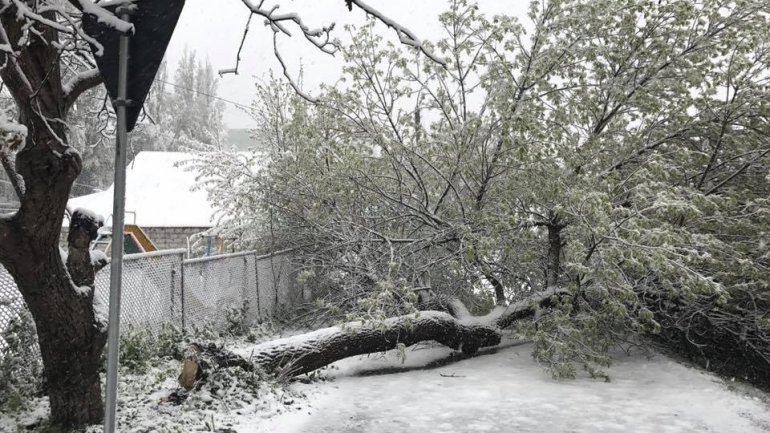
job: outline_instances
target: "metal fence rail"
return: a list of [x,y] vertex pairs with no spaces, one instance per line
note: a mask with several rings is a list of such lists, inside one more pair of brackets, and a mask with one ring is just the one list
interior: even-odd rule
[[[121,332],[131,328],[155,331],[168,324],[184,330],[206,326],[221,328],[226,325],[228,309],[241,308],[247,301],[248,309],[247,320],[256,321],[270,317],[302,300],[302,293],[297,286],[289,255],[285,251],[269,255],[258,255],[253,251],[184,260],[185,250],[168,250],[158,252],[126,255],[124,259],[121,307]],[[0,266],[0,355],[9,347],[3,337],[8,324],[19,316],[26,306],[13,279],[4,267]],[[109,267],[95,275],[95,303],[107,310],[109,301]]]

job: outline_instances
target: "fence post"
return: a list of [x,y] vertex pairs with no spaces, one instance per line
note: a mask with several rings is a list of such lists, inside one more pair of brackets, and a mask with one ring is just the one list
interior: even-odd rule
[[175,287],[176,275],[177,271],[172,266],[171,273],[170,296],[170,312],[172,320],[174,316],[175,310]]
[[242,298],[243,300],[247,300],[248,279],[247,266],[247,256],[243,256],[243,269],[242,290]]
[[274,255],[271,251],[269,258],[270,257],[271,274],[273,282],[274,294],[274,298],[273,313],[275,314],[276,311],[278,311],[279,299],[279,284],[280,275],[277,279],[275,273]]
[[258,255],[254,252],[255,283],[257,306],[258,317],[261,321],[262,315],[260,297],[259,284],[259,280],[258,261],[259,263]]
[[182,331],[184,334],[186,330],[185,321],[185,261],[183,257],[180,263],[180,274],[181,272],[180,281],[180,299],[181,319],[181,323]]

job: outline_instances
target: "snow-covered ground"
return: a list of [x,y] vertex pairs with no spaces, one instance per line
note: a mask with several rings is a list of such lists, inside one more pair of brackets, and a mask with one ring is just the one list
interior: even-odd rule
[[311,410],[279,414],[268,420],[244,420],[235,429],[241,433],[358,432],[515,432],[526,433],[577,432],[596,433],[612,432],[657,433],[692,432],[757,433],[770,431],[770,412],[766,395],[757,391],[735,390],[716,377],[661,356],[651,358],[619,354],[615,365],[609,370],[612,380],[608,383],[587,378],[563,381],[555,380],[532,360],[530,344],[516,345],[509,342],[494,352],[455,362],[443,362],[451,351],[441,347],[407,349],[405,364],[395,350],[385,355],[349,359],[339,362],[327,373],[336,380],[318,384],[293,386],[310,396]]
[[[213,431],[232,433],[472,432],[571,433],[653,432],[672,433],[680,432],[751,433],[770,432],[770,398],[765,394],[746,386],[728,382],[660,355],[654,357],[617,355],[615,364],[609,371],[612,381],[604,382],[585,377],[572,380],[555,380],[531,359],[531,344],[519,344],[507,339],[501,347],[488,349],[470,359],[438,345],[421,345],[401,353],[396,351],[339,361],[323,372],[324,380],[292,384],[287,388],[232,370],[213,378],[208,385],[179,405],[169,402],[169,396],[175,387],[180,363],[169,360],[152,367],[146,375],[122,375],[118,413],[120,431],[126,433],[155,433]],[[46,399],[40,399],[27,413],[11,416],[0,414],[0,432],[23,432],[31,425],[39,425],[47,411]],[[254,345],[240,341],[228,341],[227,346],[247,357]]]

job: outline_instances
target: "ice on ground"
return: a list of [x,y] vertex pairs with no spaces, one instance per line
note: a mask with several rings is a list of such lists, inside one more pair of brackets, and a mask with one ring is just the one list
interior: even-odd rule
[[502,348],[490,349],[489,353],[452,363],[441,363],[452,351],[441,347],[407,351],[406,363],[402,365],[397,352],[339,361],[329,373],[336,381],[312,385],[294,385],[301,389],[317,387],[311,395],[312,411],[284,414],[262,422],[244,419],[235,430],[242,433],[359,432],[493,432],[508,431],[539,433],[563,432],[580,433],[612,432],[659,433],[709,432],[720,433],[757,433],[770,431],[770,409],[758,398],[732,391],[717,377],[683,365],[665,357],[619,356],[610,371],[612,381],[608,383],[587,378],[557,381],[532,360],[530,344],[516,345],[506,342]]

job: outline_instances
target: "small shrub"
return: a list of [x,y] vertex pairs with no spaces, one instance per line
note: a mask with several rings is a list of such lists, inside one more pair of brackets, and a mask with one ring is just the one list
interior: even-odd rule
[[131,326],[121,337],[120,354],[120,364],[134,374],[146,372],[149,367],[167,358],[182,359],[182,348],[183,336],[180,330],[171,325],[164,325],[157,333],[144,329],[138,329]]
[[145,372],[149,366],[150,360],[156,352],[153,347],[154,343],[154,337],[150,332],[144,329],[137,329],[130,325],[128,331],[121,336],[120,349],[120,364],[131,372],[138,373]]
[[225,312],[225,333],[230,336],[239,337],[248,335],[250,329],[249,312],[250,309],[248,300],[244,300],[241,307],[237,308],[228,308]]

